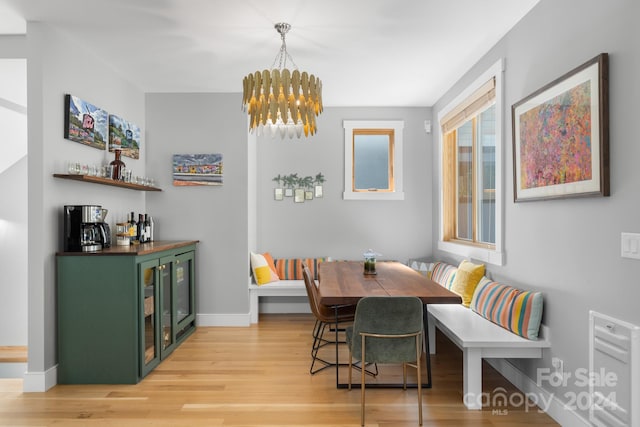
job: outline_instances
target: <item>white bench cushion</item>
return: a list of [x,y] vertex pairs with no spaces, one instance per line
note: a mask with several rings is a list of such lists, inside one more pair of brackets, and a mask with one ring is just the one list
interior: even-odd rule
[[474,347],[485,347],[538,348],[549,347],[550,343],[542,339],[531,340],[521,337],[502,327],[488,320],[471,310],[459,304],[431,304],[427,306],[430,314],[436,321],[436,325],[440,329],[461,348]]

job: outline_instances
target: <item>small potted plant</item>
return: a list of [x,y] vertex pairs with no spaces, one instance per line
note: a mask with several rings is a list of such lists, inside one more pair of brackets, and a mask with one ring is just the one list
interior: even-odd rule
[[277,186],[274,190],[274,199],[279,201],[283,200],[283,189],[281,185],[283,178],[279,173],[277,176],[272,179],[275,183],[276,182]]
[[308,176],[302,179],[301,180],[301,185],[304,186],[304,194],[305,200],[312,200],[313,198],[313,193],[312,188],[314,183],[314,179],[312,176]]
[[284,196],[289,197],[293,196],[293,187],[295,183],[297,180],[296,174],[290,174],[290,175],[282,177],[282,180],[285,188],[284,189]]
[[304,202],[304,187],[303,189],[304,182],[304,178],[300,177],[298,177],[297,173],[296,173],[289,175],[292,179],[292,184],[295,188],[294,193],[294,202],[298,203],[303,202]]
[[315,177],[314,181],[315,185],[315,197],[318,198],[323,197],[323,185],[322,185],[325,181],[325,179],[322,173],[318,173]]

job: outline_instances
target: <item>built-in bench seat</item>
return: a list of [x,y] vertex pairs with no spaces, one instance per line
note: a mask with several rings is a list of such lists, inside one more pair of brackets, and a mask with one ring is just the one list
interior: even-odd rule
[[[463,304],[431,304],[427,306],[429,319],[429,349],[431,354],[436,354],[435,335],[436,327],[463,351],[463,402],[468,409],[482,409],[482,358],[541,358],[543,349],[550,347],[550,343],[546,338],[546,328],[540,324],[542,312],[542,295],[538,292],[524,291],[492,281],[484,276],[471,288],[465,288],[455,278],[459,268],[443,263],[435,263],[426,268],[414,265],[412,267],[424,274],[431,276],[432,280],[449,289],[461,293]],[[464,278],[469,276],[466,264]]]
[[435,339],[435,331],[436,327],[463,351],[463,398],[465,406],[469,409],[482,409],[482,358],[542,358],[542,349],[550,347],[550,343],[542,337],[532,340],[521,337],[486,319],[460,304],[432,304],[427,306],[429,315],[429,344],[431,353],[436,354]]
[[255,254],[251,253],[252,275],[249,279],[249,305],[250,323],[258,323],[259,313],[259,297],[307,297],[306,289],[304,284],[302,264],[306,264],[316,281],[318,277],[318,263],[330,260],[326,258],[279,258],[273,259],[268,253],[262,254]]
[[303,280],[280,280],[275,282],[271,282],[266,284],[260,285],[250,282],[249,286],[250,316],[250,323],[258,323],[259,303],[259,297],[306,297],[307,295],[305,286]]

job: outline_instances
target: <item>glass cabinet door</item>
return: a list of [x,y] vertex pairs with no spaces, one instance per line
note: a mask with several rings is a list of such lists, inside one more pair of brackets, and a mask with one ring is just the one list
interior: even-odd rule
[[143,377],[156,366],[160,361],[159,338],[159,290],[157,274],[158,268],[158,261],[151,261],[149,262],[141,263],[139,269],[139,280],[141,291],[141,317],[140,326],[141,368],[141,373]]
[[174,302],[172,290],[173,262],[173,258],[165,259],[160,260],[160,264],[159,268],[160,272],[161,294],[162,294],[161,303],[162,314],[161,317],[161,347],[163,357],[173,349],[174,339]]
[[191,326],[195,318],[194,278],[194,256],[193,251],[189,253],[178,255],[175,261],[175,285],[177,325],[176,330],[178,339]]

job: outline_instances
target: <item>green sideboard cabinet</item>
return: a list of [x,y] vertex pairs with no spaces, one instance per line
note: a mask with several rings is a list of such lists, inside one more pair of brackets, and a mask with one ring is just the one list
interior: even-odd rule
[[57,254],[57,284],[58,384],[135,384],[152,370],[191,334],[195,331],[195,275],[196,241],[162,241],[133,246],[116,246],[93,253],[80,253],[62,252]]

